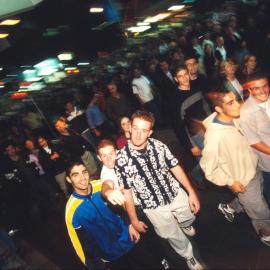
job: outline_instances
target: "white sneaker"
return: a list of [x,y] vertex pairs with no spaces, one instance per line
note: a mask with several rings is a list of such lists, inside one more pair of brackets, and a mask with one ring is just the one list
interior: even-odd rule
[[260,239],[262,242],[263,243],[268,246],[270,246],[270,236],[262,235]]
[[187,235],[189,236],[193,236],[197,233],[196,232],[195,228],[191,225],[186,227],[181,227],[182,231]]
[[234,220],[235,215],[234,212],[235,212],[234,209],[231,208],[228,204],[224,204],[220,203],[218,206],[218,209],[224,216],[229,222],[233,222]]
[[190,259],[186,259],[186,262],[189,269],[194,270],[202,270],[205,268],[195,259],[197,258],[193,257]]

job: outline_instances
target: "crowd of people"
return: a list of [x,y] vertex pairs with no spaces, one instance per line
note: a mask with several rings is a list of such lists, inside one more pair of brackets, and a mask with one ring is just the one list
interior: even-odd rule
[[[92,70],[73,78],[71,90],[67,96],[61,96],[61,102],[53,103],[53,111],[44,114],[29,108],[19,117],[8,122],[1,122],[1,149],[0,190],[1,218],[6,226],[27,227],[33,211],[39,211],[43,219],[49,217],[56,199],[67,200],[66,215],[67,228],[74,247],[81,260],[90,269],[146,269],[166,269],[173,266],[166,256],[166,250],[171,249],[186,260],[189,269],[202,269],[206,267],[193,252],[192,237],[197,233],[192,224],[201,207],[196,190],[205,188],[206,179],[218,186],[228,186],[235,195],[235,199],[227,204],[221,203],[217,207],[229,222],[233,222],[235,214],[244,211],[250,218],[256,232],[263,243],[270,246],[270,175],[270,115],[268,75],[269,43],[268,17],[269,5],[264,1],[258,1],[257,6],[253,7],[238,3],[223,4],[223,8],[198,20],[187,20],[183,28],[164,33],[157,37],[145,39],[142,45],[132,49],[126,59],[120,59],[126,65],[110,72],[103,70],[101,75]],[[172,128],[183,150],[182,156],[189,155],[195,159],[191,169],[187,171],[185,164],[180,164],[165,144],[150,137],[154,131]],[[70,86],[69,80],[61,85],[65,88]]]

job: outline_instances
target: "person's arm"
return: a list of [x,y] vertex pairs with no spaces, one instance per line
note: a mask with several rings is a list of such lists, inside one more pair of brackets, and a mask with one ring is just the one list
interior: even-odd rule
[[140,235],[138,231],[134,228],[132,224],[130,224],[129,227],[129,234],[130,238],[135,244],[139,242],[140,238]]
[[147,229],[148,228],[146,224],[139,220],[137,216],[135,207],[132,193],[131,189],[124,189],[123,192],[124,192],[125,200],[125,208],[127,212],[131,223],[135,230],[141,233],[145,233]]
[[236,180],[232,178],[232,176],[227,173],[227,170],[224,170],[222,166],[224,162],[225,161],[220,162],[221,156],[219,152],[219,143],[218,141],[213,139],[214,138],[206,138],[205,140],[205,144],[204,148],[202,152],[202,157],[200,161],[200,165],[205,174],[205,177],[211,182],[219,186],[232,186],[235,181]]
[[170,169],[171,171],[175,177],[182,185],[188,193],[189,195],[189,201],[190,207],[193,213],[196,214],[200,209],[200,203],[198,197],[189,180],[187,176],[183,170],[179,165],[176,166]]
[[261,141],[255,144],[252,144],[251,147],[252,147],[258,151],[268,155],[270,155],[270,147],[263,142]]
[[123,192],[123,188],[119,189],[114,189],[114,184],[112,180],[107,180],[102,183],[102,187],[101,191],[104,198],[112,204],[115,205],[120,205],[120,206],[124,205],[126,200],[122,192]]

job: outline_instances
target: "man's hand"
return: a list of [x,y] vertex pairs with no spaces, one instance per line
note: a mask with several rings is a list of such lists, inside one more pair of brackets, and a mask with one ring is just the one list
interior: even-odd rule
[[104,194],[105,197],[110,203],[114,205],[118,205],[123,206],[126,201],[126,200],[122,192],[123,188],[119,189],[109,190]]
[[132,225],[136,230],[137,231],[141,233],[146,233],[146,232],[148,228],[148,226],[143,222],[138,220],[134,222],[132,222]]
[[129,225],[129,234],[130,238],[133,242],[138,243],[139,239],[140,241],[140,236],[139,232],[134,229],[133,225]]
[[97,137],[101,136],[101,132],[97,129],[96,128],[92,129],[93,132],[96,137]]
[[55,152],[51,155],[50,159],[52,160],[56,160],[55,159],[59,158],[59,154],[56,152]]
[[202,155],[202,152],[200,148],[196,146],[193,146],[191,149],[192,155],[197,157]]
[[194,214],[197,214],[200,209],[200,204],[197,194],[196,195],[195,191],[191,191],[189,194],[188,200],[189,198],[189,203],[191,210]]
[[233,191],[231,192],[238,193],[245,193],[246,191],[245,187],[239,182],[238,181],[234,181],[232,185],[228,187]]

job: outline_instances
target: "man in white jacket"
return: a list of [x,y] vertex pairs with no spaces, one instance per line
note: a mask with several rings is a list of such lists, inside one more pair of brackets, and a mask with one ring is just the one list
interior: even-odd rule
[[270,247],[270,211],[263,197],[261,188],[262,174],[257,168],[258,162],[258,158],[249,145],[249,144],[244,136],[238,123],[238,119],[240,114],[240,105],[237,101],[234,93],[228,91],[210,92],[209,98],[213,105],[216,112],[212,114],[203,122],[206,129],[204,147],[200,164],[205,173],[207,179],[217,185],[222,186],[228,186],[236,196],[235,199],[228,204],[219,204],[218,208],[224,215],[228,221],[233,222],[235,212],[245,211],[250,218],[254,227],[262,242]]

